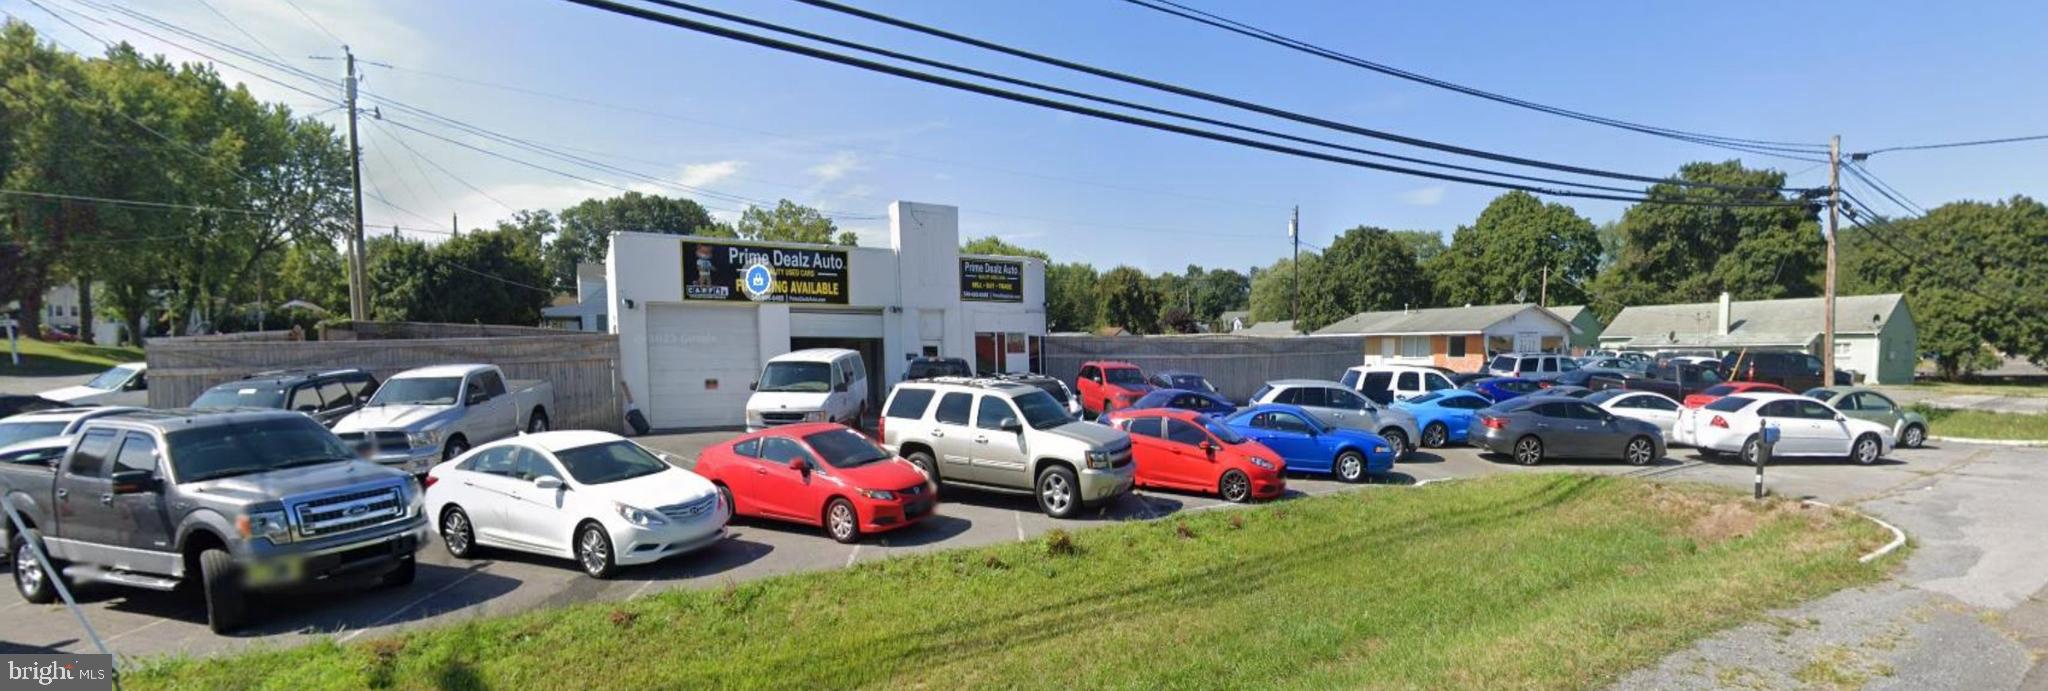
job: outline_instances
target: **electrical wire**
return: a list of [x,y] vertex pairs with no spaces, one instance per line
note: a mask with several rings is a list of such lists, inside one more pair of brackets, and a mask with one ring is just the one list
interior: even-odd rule
[[1841,167],[1864,184],[1870,187],[1879,194],[1913,214],[1925,216],[1925,209],[1882,181],[1854,162],[1845,162]]
[[[1741,191],[1756,191],[1756,189],[1677,181],[1664,177],[1640,175],[1525,158],[1367,128],[1263,105],[1037,53],[826,0],[793,0],[800,3],[984,49],[1117,81],[1319,127],[1449,153],[1511,164],[1591,176],[1651,183],[1673,182],[1681,185]],[[657,5],[675,7],[682,4],[673,0],[645,0]],[[617,5],[607,0],[595,0],[604,4]],[[568,1],[589,5],[580,0]]]
[[384,128],[382,119],[373,119],[369,121],[373,128],[377,129],[409,152],[416,162],[423,162],[439,171],[444,175],[483,197],[497,204],[507,210],[516,213],[518,209],[485,191],[480,187],[457,175],[432,159],[423,155],[409,143],[398,133]]
[[1135,5],[1320,57],[1402,79],[1510,105],[1578,120],[1683,141],[1755,153],[1795,153],[1820,154],[1826,151],[1826,144],[1762,140],[1720,136],[1640,124],[1542,104],[1458,84],[1356,57],[1168,0],[1125,0]]
[[[1523,184],[1481,179],[1376,163],[1172,124],[991,87],[832,52],[603,0],[566,0],[579,5],[773,49],[932,84],[1047,108],[1169,132],[1351,166],[1441,180],[1548,195],[1632,202],[1654,201],[1679,205],[1704,206],[1790,206],[1804,204],[1796,201],[1727,201],[1669,200],[1543,188]],[[1758,190],[1762,188],[1737,188],[1744,190]],[[1674,181],[1651,179],[1661,183]]]
[[1990,139],[1930,144],[1886,147],[1850,155],[1852,159],[1861,159],[1873,155],[1890,152],[1968,147],[2048,140],[2048,134]]
[[344,44],[348,43],[329,30],[319,21],[300,7],[295,0],[284,0],[284,2],[305,19],[316,29],[327,36],[338,44]]

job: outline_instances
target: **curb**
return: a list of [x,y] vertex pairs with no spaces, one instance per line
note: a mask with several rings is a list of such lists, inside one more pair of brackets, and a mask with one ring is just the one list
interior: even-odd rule
[[2048,447],[2048,440],[1996,440],[1941,436],[1930,435],[1926,438],[1931,441],[2014,447]]
[[[1906,542],[1906,534],[1899,528],[1870,514],[1854,509],[1847,510],[1875,523],[1891,532],[1894,536],[1890,542],[1876,550],[1859,558],[1859,563],[1866,563],[1882,557],[1896,550]],[[1801,500],[1806,504],[1832,509],[1840,508],[1833,505],[1811,499]]]

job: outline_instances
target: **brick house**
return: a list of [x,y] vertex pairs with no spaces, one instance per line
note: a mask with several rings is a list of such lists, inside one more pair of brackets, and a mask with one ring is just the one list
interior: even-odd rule
[[1362,358],[1364,364],[1423,364],[1469,372],[1481,370],[1490,354],[1509,352],[1569,352],[1571,337],[1578,331],[1569,320],[1534,303],[1371,312],[1356,314],[1314,332],[1318,336],[1365,336],[1365,346]]

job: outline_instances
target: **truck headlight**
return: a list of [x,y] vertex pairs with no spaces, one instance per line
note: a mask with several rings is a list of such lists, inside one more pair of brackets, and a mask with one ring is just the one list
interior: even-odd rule
[[863,496],[870,499],[881,500],[892,500],[896,497],[893,492],[885,490],[878,490],[858,489],[857,491]]
[[810,411],[803,414],[803,420],[807,422],[818,422],[827,420],[825,411]]
[[424,490],[417,478],[408,477],[405,491],[408,499],[408,517],[422,515],[424,507]]
[[236,525],[243,538],[264,537],[277,544],[292,542],[292,536],[287,516],[284,511],[262,511],[242,515],[238,518]]
[[1266,459],[1256,457],[1252,457],[1250,461],[1253,465],[1259,468],[1270,471],[1277,470],[1277,465]]
[[441,432],[438,428],[417,432],[409,432],[406,437],[410,448],[430,448],[439,446],[441,439]]
[[658,513],[623,504],[615,504],[619,515],[630,523],[640,527],[649,527],[667,525],[667,520]]
[[1106,451],[1090,451],[1086,453],[1086,464],[1089,469],[1106,469],[1111,467],[1111,454]]

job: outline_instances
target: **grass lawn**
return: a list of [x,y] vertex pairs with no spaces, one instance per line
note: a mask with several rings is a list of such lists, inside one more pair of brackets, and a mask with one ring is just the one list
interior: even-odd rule
[[2015,397],[2048,397],[2048,385],[2013,383],[1975,383],[1927,381],[1917,382],[1901,389],[1937,395],[1985,395]]
[[18,340],[22,361],[20,366],[13,365],[8,353],[4,333],[0,333],[0,376],[50,376],[94,373],[120,363],[143,361],[142,349],[130,347],[104,347],[78,343],[57,343],[25,338]]
[[1959,410],[1933,407],[1922,404],[1912,406],[1913,410],[1927,417],[1930,435],[1974,439],[2029,441],[2048,441],[2048,414],[2027,414],[1972,410]]
[[1834,590],[1883,578],[1892,559],[1861,565],[1856,557],[1886,542],[1890,534],[1854,516],[1776,500],[1759,507],[1727,490],[1581,475],[1539,474],[1401,489],[1370,490],[1044,536],[1033,541],[891,559],[837,571],[790,575],[716,588],[493,618],[347,645],[324,643],[222,659],[153,661],[125,678],[130,689],[487,688],[1356,688],[1360,687],[1577,688],[1605,683],[1711,632]]

